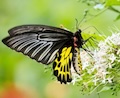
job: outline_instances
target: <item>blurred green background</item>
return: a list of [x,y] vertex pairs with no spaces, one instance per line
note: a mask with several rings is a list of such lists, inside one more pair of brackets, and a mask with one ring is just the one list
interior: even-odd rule
[[[53,78],[52,71],[50,70],[45,73],[45,69],[43,65],[36,62],[36,61],[32,60],[28,57],[27,57],[20,53],[13,51],[7,47],[0,41],[0,98],[89,98],[99,98],[98,94],[95,92],[90,95],[86,95],[81,94],[81,91],[79,91],[80,86],[69,84],[71,85],[66,85],[58,83],[55,79],[51,79]],[[87,9],[91,10],[91,12],[94,16],[98,11],[97,11],[92,10],[94,6],[89,6],[84,3],[82,3],[78,0],[25,0],[1,0],[0,3],[0,40],[1,40],[8,35],[8,30],[13,27],[18,25],[27,24],[41,24],[54,26],[59,27],[62,25],[72,31],[75,32],[76,28],[76,23],[75,18],[79,21],[83,18],[84,11]],[[110,35],[110,31],[115,29],[115,26],[120,29],[120,20],[115,21],[113,20],[117,17],[117,13],[110,10],[106,10],[106,11],[99,15],[92,18],[88,19],[88,21],[80,25],[80,28],[83,29],[90,26],[94,26],[101,32],[105,33],[106,35]],[[114,98],[119,98],[119,93],[118,96],[112,96],[110,92],[108,91],[109,92],[104,92],[100,94],[100,98],[107,98],[105,97]],[[92,32],[92,29],[89,28],[88,31]]]

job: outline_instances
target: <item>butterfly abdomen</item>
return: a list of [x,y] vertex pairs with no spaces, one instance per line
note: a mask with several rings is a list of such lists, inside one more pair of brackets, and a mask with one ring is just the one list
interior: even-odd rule
[[80,57],[80,52],[79,48],[75,48],[74,52],[73,55],[74,53],[73,58],[73,67],[76,73],[80,75],[82,71],[82,65]]

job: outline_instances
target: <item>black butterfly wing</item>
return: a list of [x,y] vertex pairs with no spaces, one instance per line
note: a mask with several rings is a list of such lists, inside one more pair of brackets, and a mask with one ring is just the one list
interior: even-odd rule
[[[9,35],[13,35],[20,34],[27,32],[47,32],[51,33],[48,31],[52,31],[51,34],[53,32],[57,34],[58,33],[60,33],[64,35],[71,36],[73,36],[73,33],[67,30],[56,27],[49,26],[45,25],[20,25],[22,26],[18,26],[13,28],[8,31]],[[63,33],[64,33],[65,34],[63,34]]]
[[23,54],[27,55],[33,59],[44,64],[50,64],[55,58],[57,53],[61,47],[63,47],[66,42],[70,42],[72,41],[71,39],[73,35],[71,32],[66,30],[54,27],[42,25],[25,25],[21,26],[15,27],[9,30],[9,36],[2,40],[4,44],[5,44],[12,49],[18,51],[18,52],[22,52]]

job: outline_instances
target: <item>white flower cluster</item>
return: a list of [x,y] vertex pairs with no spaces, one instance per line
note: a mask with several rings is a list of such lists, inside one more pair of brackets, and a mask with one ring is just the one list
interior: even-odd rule
[[81,59],[83,67],[83,71],[81,77],[77,77],[77,79],[74,79],[74,83],[75,81],[80,83],[85,86],[87,85],[86,89],[92,90],[97,89],[95,88],[101,85],[110,85],[114,82],[113,81],[117,83],[119,79],[120,75],[120,32],[112,34],[112,36],[107,37],[104,41],[100,41],[98,45],[97,49],[94,50],[92,58],[86,54],[88,52],[84,53],[81,52]]
[[[116,67],[116,64],[120,64],[120,59],[116,59],[119,58],[120,58],[120,33],[115,33],[117,34],[111,34],[113,35],[108,37],[104,40],[106,41],[102,41],[98,44],[98,48],[100,49],[96,50],[95,49],[94,55],[93,57],[95,61],[94,68],[95,69],[97,70],[95,77],[97,80],[97,77],[99,81],[101,78],[101,82],[104,83],[109,82],[107,83],[112,83],[112,79],[115,77],[110,70],[112,70],[115,65]],[[120,69],[120,66],[119,67]]]

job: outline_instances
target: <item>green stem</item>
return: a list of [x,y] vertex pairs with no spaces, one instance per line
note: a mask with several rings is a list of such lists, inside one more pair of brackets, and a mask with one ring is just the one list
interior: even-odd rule
[[109,6],[108,9],[114,11],[115,11],[115,12],[120,14],[120,11],[111,6]]

